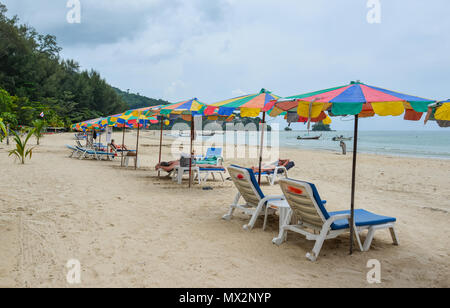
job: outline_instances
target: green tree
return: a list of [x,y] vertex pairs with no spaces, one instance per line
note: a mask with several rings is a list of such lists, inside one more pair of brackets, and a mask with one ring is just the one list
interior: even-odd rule
[[331,131],[331,129],[330,125],[326,124],[325,125],[322,121],[320,122],[319,122],[313,125],[312,130],[313,131]]
[[[65,60],[60,57],[61,48],[57,44],[56,37],[49,35],[41,34],[29,25],[20,24],[17,17],[10,18],[6,16],[7,10],[4,5],[0,3],[0,115],[7,113],[13,114],[16,119],[9,124],[15,127],[19,125],[31,126],[33,122],[43,110],[46,115],[47,122],[51,121],[56,126],[67,125],[94,117],[107,115],[121,112],[129,108],[112,87],[95,71],[80,71],[80,65],[73,60]],[[3,116],[5,122],[7,117]]]

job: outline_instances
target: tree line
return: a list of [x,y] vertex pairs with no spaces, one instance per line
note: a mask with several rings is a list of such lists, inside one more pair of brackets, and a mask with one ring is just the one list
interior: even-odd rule
[[81,70],[79,64],[73,60],[65,60],[60,57],[61,48],[57,44],[55,36],[39,34],[33,27],[19,23],[19,19],[15,16],[11,18],[6,16],[7,10],[6,6],[0,3],[0,117],[13,128],[20,125],[31,126],[34,120],[43,115],[47,125],[58,127],[68,127],[73,123],[126,111],[128,107],[124,101],[110,85],[94,70]]

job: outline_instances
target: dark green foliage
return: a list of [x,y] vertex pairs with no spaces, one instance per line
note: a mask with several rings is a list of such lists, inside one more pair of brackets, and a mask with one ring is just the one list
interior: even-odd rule
[[52,126],[67,126],[73,123],[101,116],[109,115],[127,110],[127,106],[112,87],[95,71],[81,71],[79,66],[74,60],[62,60],[59,55],[61,48],[57,45],[55,36],[38,34],[31,26],[19,24],[18,17],[7,18],[6,14],[7,10],[5,6],[0,3],[0,116],[5,123],[9,123],[13,127],[20,125],[30,125],[44,111],[46,123]]
[[8,132],[6,127],[1,118],[0,119],[0,143],[4,141],[2,140],[8,136]]
[[313,125],[312,130],[313,131],[331,131],[331,129],[330,125],[325,124],[324,125],[322,121],[320,122],[319,122]]
[[129,109],[135,109],[153,106],[170,104],[169,103],[169,102],[164,100],[158,99],[154,99],[139,95],[140,94],[135,94],[127,92],[125,92],[117,88],[113,88],[122,100],[127,104]]

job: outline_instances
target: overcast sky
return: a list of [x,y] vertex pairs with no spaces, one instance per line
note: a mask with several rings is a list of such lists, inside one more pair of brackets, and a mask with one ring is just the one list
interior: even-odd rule
[[[177,101],[196,97],[205,102],[210,103],[244,94],[257,92],[263,87],[281,96],[289,96],[345,84],[357,79],[369,84],[427,98],[440,100],[450,98],[450,17],[450,0],[381,0],[381,24],[368,24],[367,19],[367,0],[106,0],[81,0],[81,24],[69,24],[66,19],[67,11],[67,0],[0,0],[7,5],[10,15],[18,15],[22,22],[32,25],[40,32],[56,35],[59,43],[63,48],[62,57],[76,59],[84,69],[97,69],[109,83],[120,88],[151,97]],[[378,130],[383,129],[424,129],[423,122],[411,122],[396,118],[362,119],[362,129]],[[334,129],[351,129],[351,122],[334,119]],[[438,129],[434,122],[425,129]]]

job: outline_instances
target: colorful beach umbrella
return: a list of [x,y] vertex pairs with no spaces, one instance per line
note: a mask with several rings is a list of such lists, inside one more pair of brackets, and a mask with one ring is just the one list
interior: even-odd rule
[[269,91],[262,89],[259,93],[255,94],[246,95],[230,99],[209,105],[205,110],[205,115],[211,115],[215,113],[222,116],[227,116],[231,115],[236,111],[240,111],[240,117],[255,117],[259,116],[262,112],[266,112],[270,110],[273,106],[273,101],[281,97],[273,94]]
[[175,114],[184,115],[192,115],[196,116],[199,115],[203,115],[203,112],[207,106],[207,105],[201,102],[196,98],[192,99],[171,104],[165,106],[160,109],[160,114],[163,115]]
[[262,156],[265,126],[266,122],[265,119],[266,113],[272,109],[274,105],[274,101],[280,97],[265,89],[261,89],[260,93],[241,96],[216,103],[210,105],[204,110],[205,115],[211,115],[216,113],[221,116],[231,116],[234,112],[239,111],[241,117],[257,117],[263,112],[260,148],[258,182],[260,185],[261,181]]
[[[193,148],[194,116],[202,116],[205,109],[207,105],[201,102],[196,98],[191,99],[167,105],[162,107],[159,112],[160,115],[167,117],[171,115],[180,115],[183,120],[191,122],[190,144],[190,148],[191,156],[190,154],[189,175],[189,187],[191,187],[192,181],[192,164]],[[161,139],[160,143],[162,144],[162,134],[160,139]],[[162,122],[161,125],[162,128]]]
[[271,115],[296,109],[299,116],[307,118],[316,118],[320,116],[321,112],[328,111],[330,115],[334,116],[347,115],[357,115],[360,117],[371,117],[376,115],[383,116],[399,116],[404,114],[405,120],[413,120],[418,121],[428,109],[428,105],[435,101],[423,98],[367,85],[360,82],[352,82],[350,85],[342,86],[304,94],[288,97],[277,102]]
[[[404,114],[404,119],[418,121],[427,110],[429,105],[436,102],[432,100],[400,93],[385,89],[364,84],[360,82],[352,82],[348,85],[342,86],[294,96],[279,100],[275,105],[273,112],[275,114],[296,109],[299,116],[310,119],[319,117],[323,112],[327,111],[331,115],[336,116],[355,115],[354,132],[354,147],[352,173],[351,202],[351,213],[350,226],[353,226],[354,218],[354,210],[358,135],[358,121],[360,117],[371,117],[375,115],[384,116],[400,116]],[[350,228],[351,235],[350,242],[350,253],[353,253],[353,228]]]

